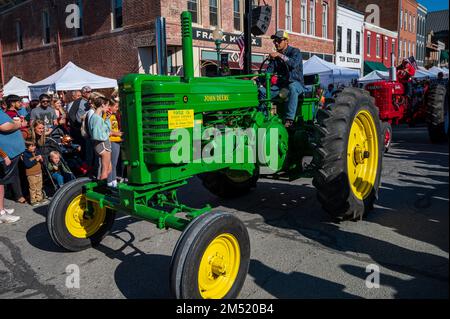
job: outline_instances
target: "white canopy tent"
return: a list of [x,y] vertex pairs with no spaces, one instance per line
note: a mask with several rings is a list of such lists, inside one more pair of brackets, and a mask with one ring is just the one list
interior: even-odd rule
[[93,89],[108,88],[112,88],[117,87],[117,80],[96,75],[77,66],[73,63],[69,62],[61,69],[52,75],[44,79],[29,86],[31,98],[37,98],[40,94],[52,91],[73,90],[78,90],[87,85]]
[[[371,72],[365,76],[359,79],[358,80],[359,83],[365,83],[363,84],[375,82],[382,80],[389,80],[389,72],[383,71],[373,71]],[[414,78],[421,79],[427,79],[425,78],[433,79],[437,78],[436,74],[430,72],[424,69],[424,71],[420,67],[415,73]]]
[[426,70],[427,69],[423,70],[419,68],[415,73],[414,78],[421,79],[423,79],[428,78],[433,79],[437,78],[437,75],[433,73]]
[[326,61],[314,55],[304,63],[303,68],[304,75],[319,74],[320,78],[320,82],[322,86],[328,86],[328,84],[333,83],[337,87],[341,85],[347,86],[351,84],[352,80],[360,78],[360,71],[358,70],[342,67]]
[[359,83],[365,83],[363,84],[371,83],[383,80],[388,80],[389,78],[389,72],[376,70],[369,73],[365,76],[359,79],[358,80]]
[[4,93],[4,97],[12,94],[17,95],[21,97],[29,97],[29,91],[28,86],[32,84],[31,83],[23,80],[14,76],[9,80],[11,81],[7,82],[3,88]]
[[436,75],[440,72],[443,72],[444,76],[444,78],[448,78],[449,74],[448,70],[445,70],[436,66],[431,67],[433,68],[428,69],[428,72],[430,72]]

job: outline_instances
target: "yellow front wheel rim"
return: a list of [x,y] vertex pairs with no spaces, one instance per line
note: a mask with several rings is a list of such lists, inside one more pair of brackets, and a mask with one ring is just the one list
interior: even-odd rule
[[347,162],[348,176],[352,192],[358,199],[363,200],[370,194],[374,186],[376,180],[378,169],[378,137],[374,119],[371,113],[365,110],[361,110],[355,117],[351,127],[348,141],[347,156]]
[[232,287],[236,279],[239,270],[240,262],[240,249],[236,237],[231,234],[225,233],[227,234],[222,234],[213,239],[206,249],[201,259],[198,276],[199,291],[203,299],[220,299],[224,297]]
[[77,196],[70,202],[66,211],[65,222],[67,229],[71,235],[77,238],[88,238],[96,233],[104,223],[106,214],[106,208],[101,209],[97,203],[92,203],[93,209],[93,213],[91,214],[87,212],[87,202],[84,195],[81,194]]

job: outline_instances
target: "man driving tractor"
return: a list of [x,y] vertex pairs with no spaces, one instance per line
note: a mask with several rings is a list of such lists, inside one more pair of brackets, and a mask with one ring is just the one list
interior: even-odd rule
[[414,57],[409,57],[411,58],[404,58],[401,65],[397,67],[397,77],[399,82],[402,83],[405,89],[405,93],[411,100],[412,96],[412,79],[415,74],[415,61]]
[[[303,73],[303,64],[301,51],[297,48],[293,47],[289,45],[289,34],[285,31],[280,30],[270,37],[275,45],[276,51],[269,54],[270,61],[266,71],[278,75],[272,80],[271,92],[273,97],[276,97],[280,92],[280,90],[284,88],[289,90],[288,99],[285,103],[285,108],[284,123],[287,128],[291,127],[294,121],[297,109],[298,99],[299,95],[305,91]],[[260,86],[260,96],[265,98],[266,88]]]

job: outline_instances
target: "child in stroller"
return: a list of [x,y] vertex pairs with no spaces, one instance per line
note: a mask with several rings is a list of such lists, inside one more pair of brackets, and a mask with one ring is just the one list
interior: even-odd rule
[[53,179],[57,184],[58,187],[60,187],[64,184],[76,178],[75,177],[65,163],[61,159],[61,154],[57,151],[51,151],[49,155],[47,166],[48,171]]
[[73,139],[67,132],[65,128],[61,124],[52,131],[51,135],[47,139],[45,143],[49,145],[50,151],[58,151],[70,169],[78,176],[82,176],[88,174],[89,168],[85,162],[81,158],[81,146],[77,144],[73,143]]

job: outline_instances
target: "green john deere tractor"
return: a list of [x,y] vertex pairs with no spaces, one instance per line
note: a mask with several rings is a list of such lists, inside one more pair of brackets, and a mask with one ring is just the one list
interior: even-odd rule
[[[318,86],[318,76],[305,78],[312,90],[300,97],[294,128],[287,130],[278,115],[272,110],[272,102],[283,105],[269,95],[263,100],[258,100],[258,88],[255,81],[247,79],[256,75],[208,78],[193,76],[191,13],[183,12],[181,16],[184,77],[135,74],[126,75],[120,82],[120,99],[125,140],[124,144],[128,181],[115,188],[108,187],[104,182],[81,178],[65,184],[55,195],[49,207],[47,219],[48,231],[56,244],[70,251],[79,251],[98,244],[111,228],[117,211],[152,222],[160,229],[174,228],[182,232],[174,250],[170,266],[170,289],[176,298],[230,298],[237,297],[243,285],[249,267],[250,251],[249,235],[243,223],[231,213],[213,211],[209,205],[200,209],[187,206],[177,200],[177,190],[193,176],[199,176],[207,189],[219,197],[240,197],[255,186],[259,177],[266,173],[269,177],[284,178],[291,181],[301,177],[313,177],[313,183],[317,190],[317,197],[324,209],[334,217],[342,219],[359,219],[372,208],[380,183],[383,148],[378,112],[371,97],[360,89],[346,88],[327,109],[319,109],[315,91]],[[259,76],[270,92],[271,74],[260,72]],[[258,105],[266,105],[266,111],[258,110]]]

